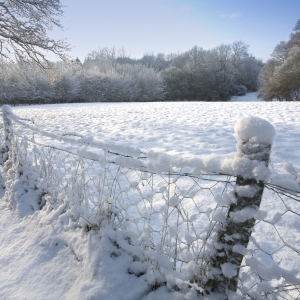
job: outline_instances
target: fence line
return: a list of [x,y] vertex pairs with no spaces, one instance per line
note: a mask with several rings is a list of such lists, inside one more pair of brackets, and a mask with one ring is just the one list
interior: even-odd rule
[[[70,134],[57,136],[43,131],[14,115],[8,107],[3,107],[5,142],[3,149],[3,176],[5,180],[6,197],[11,208],[18,206],[17,194],[11,193],[16,185],[22,183],[25,192],[20,196],[25,199],[29,193],[35,200],[27,204],[34,210],[48,209],[50,219],[59,217],[62,223],[75,222],[87,230],[107,228],[108,222],[115,232],[108,231],[112,240],[125,251],[131,254],[140,264],[139,268],[132,268],[128,271],[135,275],[148,274],[148,282],[155,288],[164,285],[171,289],[177,289],[183,293],[194,289],[199,297],[226,299],[234,297],[238,299],[297,299],[300,295],[299,270],[293,270],[294,266],[300,265],[299,234],[298,230],[300,201],[299,193],[270,184],[264,184],[262,174],[268,174],[268,156],[260,158],[259,154],[270,152],[270,141],[260,143],[264,151],[240,139],[238,149],[243,149],[246,154],[240,152],[238,157],[232,158],[224,157],[187,160],[173,158],[151,152],[143,153],[138,149],[102,143],[76,136],[72,138]],[[75,153],[55,145],[44,145],[36,140],[39,134],[74,145],[86,147]],[[294,234],[292,229],[285,235],[283,227],[287,220],[295,223]],[[210,170],[232,171],[231,175],[206,174]],[[277,198],[272,203],[268,200],[260,202],[264,187],[264,199]],[[105,149],[90,151],[86,148],[92,146]],[[248,151],[255,149],[254,155]]]

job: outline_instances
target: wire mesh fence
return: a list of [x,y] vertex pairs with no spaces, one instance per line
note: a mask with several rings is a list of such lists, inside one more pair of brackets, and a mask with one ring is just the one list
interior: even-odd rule
[[[87,230],[98,230],[110,223],[115,232],[123,232],[123,240],[115,238],[117,246],[130,253],[146,267],[133,268],[130,272],[139,276],[146,273],[153,274],[153,288],[163,285],[173,289],[184,291],[194,289],[199,297],[215,297],[215,289],[205,287],[210,278],[219,276],[220,271],[213,267],[211,259],[218,249],[228,250],[225,245],[220,244],[219,237],[227,221],[230,206],[236,202],[236,177],[232,175],[209,174],[203,173],[195,175],[190,167],[173,168],[172,171],[155,173],[145,168],[143,162],[147,157],[136,158],[102,149],[70,151],[65,143],[56,143],[50,144],[17,122],[10,132],[9,158],[4,164],[7,174],[12,168],[15,182],[21,180],[24,187],[23,195],[35,190],[37,200],[29,203],[33,211],[42,208],[49,210],[49,219],[58,217],[65,224],[73,222]],[[237,290],[215,299],[300,299],[300,279],[299,275],[300,257],[300,194],[271,184],[266,184],[259,210],[255,211],[255,222],[247,248],[237,242],[239,233],[226,234],[227,241],[233,245],[233,251],[243,256],[242,265],[233,268],[232,264],[226,263],[221,266],[221,272],[228,278],[238,277]],[[18,200],[14,197],[9,200],[11,206],[17,205]],[[239,223],[246,222],[250,217],[246,214]]]

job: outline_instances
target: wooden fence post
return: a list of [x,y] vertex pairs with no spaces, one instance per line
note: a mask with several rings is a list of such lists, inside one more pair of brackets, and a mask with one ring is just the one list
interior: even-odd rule
[[4,137],[4,141],[2,149],[2,152],[3,162],[6,162],[9,158],[9,151],[11,147],[11,143],[12,125],[12,121],[9,116],[9,115],[12,111],[10,107],[11,106],[5,105],[2,106],[3,121]]
[[237,290],[239,271],[244,256],[234,251],[234,246],[237,245],[247,248],[252,231],[256,221],[255,217],[255,213],[259,208],[261,201],[264,188],[263,176],[262,172],[269,171],[265,168],[260,168],[262,162],[267,167],[268,165],[271,147],[275,133],[273,126],[263,119],[250,117],[239,120],[235,126],[235,130],[237,142],[237,157],[240,161],[246,174],[237,176],[235,191],[236,203],[230,205],[226,218],[226,222],[218,230],[216,235],[215,252],[208,263],[208,271],[210,277],[205,284],[204,288],[207,293],[217,293],[222,295],[222,299],[228,299],[228,294]]

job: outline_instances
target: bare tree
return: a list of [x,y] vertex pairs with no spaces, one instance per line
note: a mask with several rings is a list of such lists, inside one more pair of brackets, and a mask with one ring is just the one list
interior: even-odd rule
[[62,59],[66,59],[66,53],[69,49],[69,45],[63,40],[55,40],[48,37],[46,33],[56,27],[62,29],[60,18],[63,14],[62,7],[60,0],[6,0],[0,2],[0,60],[10,60],[14,58],[20,61],[33,61],[42,66],[48,62],[45,55],[49,52],[53,53]]

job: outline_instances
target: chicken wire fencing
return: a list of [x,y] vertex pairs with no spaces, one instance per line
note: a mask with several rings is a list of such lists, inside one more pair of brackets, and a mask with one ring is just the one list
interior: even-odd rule
[[[156,173],[145,163],[149,158],[143,153],[136,153],[132,156],[104,149],[94,149],[89,145],[74,146],[83,137],[65,135],[70,143],[43,134],[31,124],[31,120],[22,120],[9,111],[4,122],[4,134],[5,142],[2,147],[3,161],[1,172],[5,193],[4,197],[10,208],[28,208],[32,211],[43,209],[47,211],[49,220],[57,218],[64,224],[74,223],[86,230],[105,230],[116,247],[132,255],[134,261],[128,272],[137,276],[146,276],[153,289],[166,285],[169,289],[192,294],[200,299],[300,299],[300,279],[299,275],[300,257],[300,199],[299,192],[268,183],[264,184],[264,193],[258,208],[246,207],[232,215],[231,207],[237,202],[237,176],[199,172],[198,167],[173,167],[169,172],[156,166]],[[228,232],[230,219],[234,219],[234,231]],[[240,235],[248,235],[247,241],[243,243]]]

